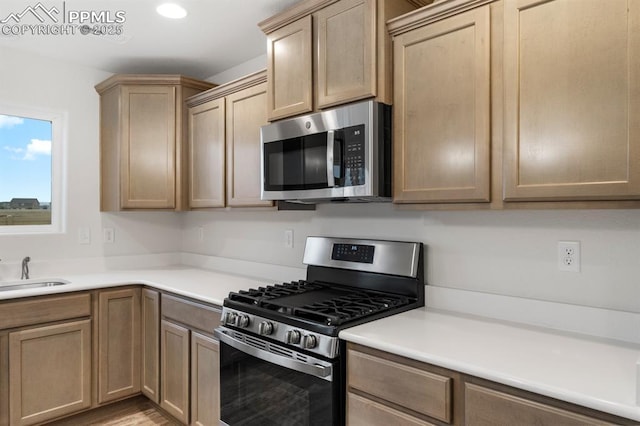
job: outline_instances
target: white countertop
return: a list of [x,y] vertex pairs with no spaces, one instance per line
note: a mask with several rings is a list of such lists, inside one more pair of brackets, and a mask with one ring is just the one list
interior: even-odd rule
[[616,415],[640,421],[640,408],[636,404],[636,363],[640,356],[640,345],[628,344],[511,323],[421,308],[344,330],[338,335],[345,340],[515,387]]
[[115,271],[91,274],[73,275],[60,275],[16,282],[16,285],[46,279],[62,279],[70,283],[59,286],[17,290],[13,291],[0,291],[0,300],[79,291],[134,284],[141,285],[147,285],[155,288],[216,305],[222,306],[224,298],[231,292],[272,283],[271,281],[195,268],[183,267],[170,267],[172,268]]
[[[636,363],[640,357],[640,345],[590,337],[542,328],[430,309],[421,308],[344,330],[339,334],[342,339],[457,371],[624,417],[640,421],[640,408],[636,404]],[[0,300],[96,289],[123,285],[140,284],[220,306],[228,293],[272,283],[270,279],[265,280],[204,269],[178,266],[154,269],[122,270],[88,274],[46,276],[71,282],[62,286],[0,292]]]

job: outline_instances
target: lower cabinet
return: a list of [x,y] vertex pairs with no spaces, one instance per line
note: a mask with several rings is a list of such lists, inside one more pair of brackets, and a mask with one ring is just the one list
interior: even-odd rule
[[146,288],[143,288],[141,296],[141,326],[142,338],[141,356],[142,360],[141,377],[141,390],[144,395],[156,404],[160,404],[160,376],[159,367],[160,359],[159,354],[160,342],[160,295],[157,291]]
[[587,425],[609,425],[620,424],[599,420],[592,417],[580,414],[546,404],[479,385],[465,382],[465,416],[467,424],[492,426],[497,424],[548,425],[580,426]]
[[104,403],[124,398],[140,392],[140,287],[98,291],[98,403]]
[[635,424],[629,420],[590,409],[439,367],[359,345],[348,343],[347,348],[347,426],[382,426],[393,425],[402,426],[441,425],[445,424],[477,426],[516,425],[563,425],[567,426],[594,425]]
[[458,381],[459,375],[454,372],[449,374],[442,369],[430,368],[426,365],[363,347],[349,345],[347,353],[347,425],[386,425],[390,424],[409,425],[426,425],[441,422],[449,424],[457,424],[459,419],[453,412],[454,380]]
[[435,424],[424,420],[382,404],[350,392],[347,395],[348,417],[348,425],[353,426],[389,425],[402,426],[427,426]]
[[10,426],[31,425],[88,408],[91,404],[91,319],[85,319],[23,330],[9,333],[9,359],[10,373],[9,400]]
[[191,424],[200,426],[215,425],[219,425],[220,412],[219,403],[220,399],[219,390],[219,369],[220,365],[219,342],[215,339],[193,332],[191,340]]
[[38,424],[87,409],[92,405],[92,376],[93,360],[92,339],[94,335],[92,315],[91,295],[88,291],[69,294],[45,296],[10,300],[0,300],[0,426],[16,426]]
[[219,345],[212,332],[220,323],[221,310],[212,306],[138,286],[129,286],[68,294],[0,301],[0,426],[23,426],[46,423],[141,393],[160,406],[182,423],[203,426],[219,425]]
[[185,328],[165,320],[161,321],[161,375],[162,379],[160,404],[165,410],[183,423],[187,424],[189,419],[189,330]]
[[161,389],[160,394],[160,406],[184,424],[207,426],[219,424],[219,349],[218,342],[210,336],[219,324],[221,311],[209,306],[170,295],[161,294],[161,305],[162,318],[160,326]]

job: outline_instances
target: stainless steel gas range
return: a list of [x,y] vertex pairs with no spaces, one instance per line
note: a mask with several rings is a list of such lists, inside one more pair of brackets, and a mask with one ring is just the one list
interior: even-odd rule
[[220,354],[221,424],[230,426],[251,425],[269,426],[300,425],[343,425],[345,416],[345,343],[338,338],[339,332],[346,328],[419,307],[424,305],[424,256],[423,243],[379,240],[363,240],[325,237],[307,237],[303,261],[307,266],[307,280],[273,285],[231,293],[224,301],[221,326],[214,332],[221,342]]

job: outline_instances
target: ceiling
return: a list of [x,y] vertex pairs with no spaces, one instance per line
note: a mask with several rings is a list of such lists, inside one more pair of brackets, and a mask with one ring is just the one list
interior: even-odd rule
[[[256,24],[301,0],[174,0],[188,11],[187,17],[181,20],[171,20],[155,13],[156,6],[169,0],[3,0],[0,3],[0,45],[115,73],[175,73],[203,79],[207,78],[266,53],[266,38]],[[79,17],[84,12],[88,17],[85,23],[96,29],[102,28],[123,33],[108,35],[81,35]],[[74,34],[32,34],[37,25],[43,31],[74,31]],[[112,21],[103,26],[95,27],[100,15],[103,21]]]

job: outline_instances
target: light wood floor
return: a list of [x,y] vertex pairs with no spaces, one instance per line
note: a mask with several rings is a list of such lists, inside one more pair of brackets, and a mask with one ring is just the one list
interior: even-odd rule
[[47,426],[155,426],[153,425],[168,426],[179,425],[181,424],[157,408],[157,407],[144,397],[138,397],[85,413],[47,424]]

